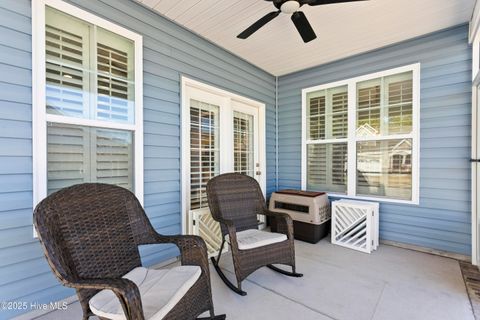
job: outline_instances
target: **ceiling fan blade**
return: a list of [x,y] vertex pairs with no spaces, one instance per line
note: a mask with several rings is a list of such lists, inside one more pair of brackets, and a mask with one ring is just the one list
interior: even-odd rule
[[244,39],[246,39],[262,27],[275,18],[281,13],[280,9],[279,11],[270,12],[263,17],[261,18],[241,33],[237,36],[237,38]]
[[294,13],[293,12],[291,19],[295,25],[302,38],[305,43],[309,42],[313,40],[317,37],[307,18],[303,12],[302,11],[298,11]]
[[302,5],[303,4],[306,4],[312,6],[325,5],[330,4],[345,3],[352,2],[365,1],[369,1],[367,0],[301,0]]

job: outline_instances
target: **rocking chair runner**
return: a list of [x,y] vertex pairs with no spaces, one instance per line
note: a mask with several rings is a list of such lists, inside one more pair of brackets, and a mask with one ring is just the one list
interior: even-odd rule
[[[266,266],[273,270],[289,276],[299,277],[303,274],[296,273],[293,230],[293,222],[288,214],[271,212],[267,209],[261,188],[256,180],[246,175],[235,173],[227,173],[212,178],[207,185],[208,202],[213,219],[220,223],[222,235],[222,244],[217,258],[211,258],[213,264],[220,277],[230,289],[241,295],[246,295],[241,286],[241,282],[260,267]],[[232,284],[223,273],[218,264],[221,256],[225,241],[229,242],[231,249],[237,283],[237,287]],[[257,215],[274,216],[278,222],[277,233],[272,233],[258,230]],[[284,264],[292,267],[292,273],[276,267],[272,264]]]
[[[78,185],[61,190],[49,196],[36,207],[34,214],[34,222],[48,262],[56,276],[65,286],[75,288],[82,307],[84,320],[96,314],[103,319],[110,318],[142,320],[146,318],[155,319],[194,319],[206,311],[210,311],[210,319],[225,319],[225,315],[215,317],[212,299],[206,245],[200,237],[192,236],[162,236],[155,231],[136,197],[129,191],[123,188],[111,185],[90,183]],[[138,245],[172,243],[180,249],[182,266],[166,270],[155,270],[141,267]],[[110,306],[106,311],[104,305]]]

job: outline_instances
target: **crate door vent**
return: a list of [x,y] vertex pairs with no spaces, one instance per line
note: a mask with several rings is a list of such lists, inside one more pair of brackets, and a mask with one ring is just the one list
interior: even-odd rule
[[300,213],[310,214],[309,213],[309,207],[304,205],[294,204],[279,201],[275,201],[275,209],[282,209],[294,211]]

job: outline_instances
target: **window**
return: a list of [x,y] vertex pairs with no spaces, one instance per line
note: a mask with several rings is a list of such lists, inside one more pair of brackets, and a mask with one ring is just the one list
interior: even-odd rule
[[402,202],[418,203],[418,156],[419,64],[391,70],[303,90],[303,109],[302,184],[305,189],[326,191],[350,197],[371,198]]
[[68,186],[86,182],[98,182],[118,185],[135,192],[138,198],[143,202],[143,165],[142,66],[142,38],[138,35],[59,0],[42,0],[34,2],[33,8],[35,29],[33,42],[34,92],[34,197],[35,204],[51,193]]

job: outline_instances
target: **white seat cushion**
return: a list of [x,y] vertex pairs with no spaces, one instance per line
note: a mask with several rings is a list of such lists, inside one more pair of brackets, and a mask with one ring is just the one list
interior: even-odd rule
[[[255,229],[250,229],[242,231],[236,233],[238,246],[239,250],[246,250],[268,245],[271,244],[281,242],[287,240],[287,235],[283,234],[263,231]],[[229,243],[229,237],[227,234],[226,239]]]
[[[198,266],[180,266],[175,268],[157,270],[138,267],[127,273],[124,277],[134,282],[138,287],[140,292],[145,319],[156,320],[163,319],[168,312],[172,309],[195,283],[201,275],[201,268]],[[126,318],[120,303],[116,295],[110,290],[102,290],[89,300],[89,305],[93,313],[98,316],[116,320],[125,320]]]

